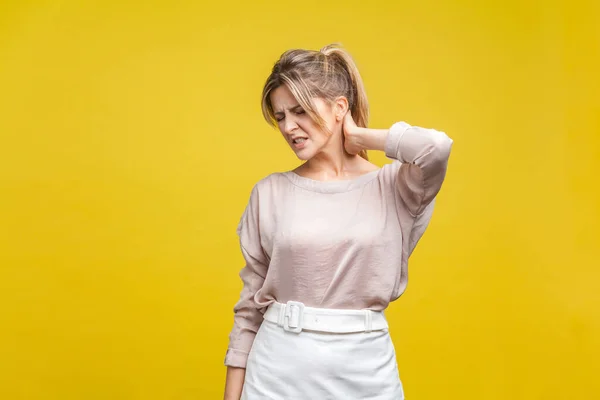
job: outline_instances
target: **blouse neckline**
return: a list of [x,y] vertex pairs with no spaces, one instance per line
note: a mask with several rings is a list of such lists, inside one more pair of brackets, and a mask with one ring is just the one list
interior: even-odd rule
[[322,193],[339,193],[351,191],[360,188],[377,177],[382,169],[382,167],[354,178],[341,180],[336,180],[322,181],[304,177],[293,171],[288,171],[283,173],[294,185],[312,191]]

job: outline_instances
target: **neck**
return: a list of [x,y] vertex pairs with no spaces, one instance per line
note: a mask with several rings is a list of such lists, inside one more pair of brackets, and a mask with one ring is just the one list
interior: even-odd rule
[[360,165],[361,158],[357,155],[352,155],[345,151],[341,133],[338,135],[333,135],[328,144],[323,150],[306,162],[302,167],[306,172],[324,179],[339,179],[354,174]]

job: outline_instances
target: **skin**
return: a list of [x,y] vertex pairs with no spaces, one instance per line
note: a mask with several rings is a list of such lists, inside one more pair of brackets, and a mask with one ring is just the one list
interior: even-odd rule
[[[341,96],[331,101],[318,98],[313,99],[318,113],[326,122],[331,134],[323,131],[300,106],[287,86],[283,85],[271,92],[271,102],[280,132],[297,157],[305,162],[293,171],[300,176],[321,181],[344,180],[356,178],[379,168],[357,154],[362,150],[378,150],[383,151],[388,133],[387,129],[358,128],[349,111],[347,98]],[[227,371],[224,400],[240,400],[245,376],[245,368],[228,367]],[[308,139],[300,148],[293,143],[293,138],[302,137]]]

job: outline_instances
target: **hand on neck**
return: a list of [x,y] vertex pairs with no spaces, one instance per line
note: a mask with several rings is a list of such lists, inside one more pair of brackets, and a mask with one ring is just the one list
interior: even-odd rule
[[340,134],[338,137],[333,136],[328,144],[317,154],[295,170],[296,174],[309,178],[322,181],[351,179],[379,168],[358,155],[349,154],[345,149],[343,141]]

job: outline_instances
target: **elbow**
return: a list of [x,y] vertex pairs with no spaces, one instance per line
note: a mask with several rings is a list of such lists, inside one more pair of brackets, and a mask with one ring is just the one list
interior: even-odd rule
[[430,156],[432,164],[437,165],[443,165],[447,164],[452,148],[453,140],[443,132],[439,131],[435,131],[434,139],[432,142],[432,146]]

